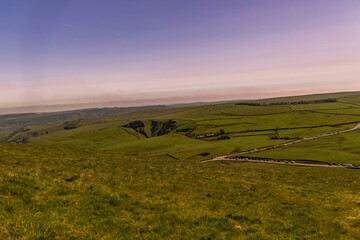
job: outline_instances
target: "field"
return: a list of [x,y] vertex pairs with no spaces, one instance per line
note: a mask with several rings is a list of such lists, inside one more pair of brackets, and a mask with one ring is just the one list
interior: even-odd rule
[[141,157],[124,155],[110,151],[99,151],[74,148],[34,145],[1,144],[0,212],[1,238],[60,239],[160,239],[230,239],[234,238],[245,239],[338,239],[342,238],[357,239],[360,233],[360,223],[359,172],[348,169],[297,168],[286,166],[269,166],[260,164],[216,163],[201,164],[192,160],[179,161],[164,157]]
[[[169,155],[176,159],[187,159],[202,160],[234,152],[274,145],[296,139],[348,129],[360,122],[360,101],[358,96],[353,93],[340,93],[336,94],[303,96],[264,100],[266,102],[313,100],[317,98],[338,97],[337,102],[313,104],[254,106],[236,105],[232,103],[185,107],[170,107],[163,109],[152,109],[93,119],[79,121],[76,126],[69,129],[64,129],[64,123],[50,125],[29,127],[17,132],[1,132],[0,137],[6,142],[35,142],[47,145],[64,145],[103,150],[109,150],[124,153],[151,156],[158,156]],[[360,157],[356,149],[358,136],[357,132],[331,137],[278,150],[261,153],[261,155],[279,157],[287,159],[312,159],[330,160],[336,163],[359,163]],[[133,123],[137,121],[141,121],[144,126],[136,128],[126,127],[126,124]],[[175,126],[169,127],[167,121],[176,121]]]
[[[279,144],[298,139],[353,128],[360,120],[360,93],[339,93],[337,94],[303,96],[263,100],[263,102],[306,101],[336,97],[338,102],[311,104],[251,106],[228,103],[204,105],[166,107],[162,109],[151,109],[83,120],[74,120],[48,125],[30,126],[0,133],[0,199],[0,238],[5,239],[215,239],[359,239],[360,233],[360,171],[356,169],[282,166],[259,163],[254,164],[228,161],[200,163],[205,159],[246,150]],[[251,154],[252,157],[269,157],[278,159],[311,160],[338,163],[360,164],[360,129],[347,133],[331,136],[278,149]]]
[[280,149],[253,154],[247,155],[250,156],[267,157],[277,159],[285,159],[298,160],[296,159],[315,160],[328,162],[335,163],[344,163],[344,159],[347,159],[346,162],[354,164],[360,164],[360,152],[359,148],[360,144],[360,132],[356,131],[335,136],[332,136],[316,140],[317,141],[301,143],[295,146],[288,147]]

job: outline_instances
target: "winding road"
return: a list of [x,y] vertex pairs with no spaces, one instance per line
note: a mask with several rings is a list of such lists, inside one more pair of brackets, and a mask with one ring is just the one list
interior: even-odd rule
[[[271,150],[296,144],[303,142],[315,140],[324,137],[336,135],[345,133],[353,131],[360,129],[360,123],[358,123],[355,127],[346,130],[327,133],[310,137],[299,139],[295,141],[285,143],[266,147],[255,149],[253,149],[241,152],[233,153],[221,156],[216,157],[212,159],[202,161],[202,163],[214,161],[232,160],[233,161],[234,160],[229,158],[236,156],[253,153],[257,153],[258,152]],[[316,164],[304,164],[296,163],[290,165],[309,166],[313,166]],[[317,165],[315,166],[324,167],[329,167],[326,165]],[[281,163],[275,162],[272,164],[283,164],[285,163]],[[251,160],[239,160],[242,161],[253,161]],[[339,166],[334,166],[337,167]]]

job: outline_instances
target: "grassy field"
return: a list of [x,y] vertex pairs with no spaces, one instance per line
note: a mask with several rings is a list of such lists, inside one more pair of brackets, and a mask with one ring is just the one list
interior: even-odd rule
[[[202,160],[230,153],[279,144],[301,138],[353,128],[360,119],[360,97],[354,93],[335,94],[294,97],[262,100],[267,102],[312,100],[337,97],[337,102],[314,104],[251,106],[229,103],[186,107],[182,106],[134,112],[100,118],[24,128],[0,133],[0,203],[0,239],[360,239],[360,171],[354,169],[301,167],[242,163],[229,161],[201,163]],[[267,157],[280,159],[309,160],[342,163],[360,164],[360,130],[250,155],[254,157]]]
[[105,151],[54,146],[7,144],[0,144],[1,179],[0,184],[0,238],[57,239],[235,239],[358,239],[360,232],[360,221],[359,172],[347,169],[295,168],[287,166],[271,166],[259,164],[217,163],[201,164],[197,161],[187,160],[180,161],[164,157],[140,157]]
[[[297,100],[312,100],[317,98],[334,97],[338,96],[337,102],[316,104],[308,104],[269,106],[255,106],[237,105],[230,103],[189,107],[179,107],[155,110],[141,111],[96,119],[80,121],[80,125],[73,129],[65,130],[63,124],[31,127],[27,131],[14,134],[8,133],[2,133],[1,138],[7,141],[21,142],[24,138],[28,142],[36,142],[48,145],[64,145],[95,149],[110,150],[129,154],[152,155],[158,156],[168,154],[178,159],[205,159],[233,152],[274,145],[294,139],[312,136],[351,128],[355,123],[360,121],[360,106],[356,105],[359,100],[358,96],[353,93],[339,93],[335,94],[273,99],[263,101]],[[348,147],[348,143],[331,138],[321,141],[329,141],[337,146],[334,154],[334,146],[324,144],[319,148],[315,147],[303,152],[302,146],[291,146],[291,158],[321,159],[328,158],[343,163],[357,163],[360,155]],[[168,120],[176,121],[176,129],[165,134],[148,138],[135,130],[124,126],[129,122],[140,120],[147,124],[143,128],[148,136],[152,135],[151,131],[150,120],[161,122]],[[229,139],[221,140],[217,139],[222,130]],[[193,138],[205,134],[216,134],[211,138]],[[290,151],[280,150],[275,153]],[[271,139],[276,135],[278,140]],[[309,143],[311,146],[318,143]]]
[[356,131],[339,135],[322,138],[315,141],[310,142],[306,142],[296,145],[274,150],[264,152],[260,152],[255,154],[249,154],[249,156],[267,157],[277,159],[287,159],[296,160],[300,159],[309,160],[315,160],[328,162],[335,163],[343,163],[345,162],[353,164],[360,164],[360,131]]

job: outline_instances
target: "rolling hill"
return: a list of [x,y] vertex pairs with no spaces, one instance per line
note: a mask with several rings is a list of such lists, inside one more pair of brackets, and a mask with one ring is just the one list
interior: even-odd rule
[[[360,94],[334,94],[263,100],[263,103],[289,101],[298,103],[276,105],[262,104],[258,106],[238,105],[234,102],[196,106],[154,107],[123,109],[106,109],[37,115],[16,115],[13,122],[7,117],[8,124],[3,120],[1,129],[11,129],[17,124],[28,124],[23,127],[1,133],[0,154],[0,238],[9,239],[251,239],[312,239],[356,239],[359,235],[359,173],[358,169],[302,167],[229,161],[200,163],[203,160],[226,154],[283,143],[306,137],[353,128],[360,119]],[[360,130],[350,132],[272,150],[250,154],[247,157],[258,157],[360,164]],[[335,97],[336,101],[317,103],[307,102]]]

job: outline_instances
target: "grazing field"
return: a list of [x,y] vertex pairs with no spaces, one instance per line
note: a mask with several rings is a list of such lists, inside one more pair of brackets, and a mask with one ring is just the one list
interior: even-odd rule
[[251,154],[247,156],[252,156],[267,157],[277,159],[285,159],[298,160],[296,159],[315,160],[328,162],[335,163],[341,163],[360,164],[360,131],[356,131],[335,136],[331,136],[316,140],[316,141],[300,143],[301,144],[285,147],[285,148]]
[[286,166],[272,166],[259,164],[219,163],[202,164],[197,161],[187,160],[180,161],[160,156],[156,157],[131,156],[113,152],[55,146],[7,144],[0,144],[0,190],[0,238],[57,239],[160,239],[232,239],[304,239],[357,239],[360,233],[360,224],[359,171],[346,169],[296,168]]
[[[310,101],[338,97],[335,102],[330,102],[311,104],[249,106],[232,103],[185,107],[169,107],[165,109],[155,109],[144,111],[139,111],[101,118],[56,124],[45,126],[36,126],[9,132],[1,132],[0,139],[6,142],[36,142],[48,145],[64,145],[95,149],[108,150],[131,154],[162,156],[169,155],[177,159],[191,159],[202,160],[225,154],[284,143],[292,140],[319,135],[324,133],[340,131],[353,127],[360,119],[360,106],[356,105],[359,98],[355,93],[338,93],[340,94],[317,95],[271,99],[262,102],[301,101]],[[356,144],[338,140],[346,137],[341,135],[307,143],[309,147],[303,148],[303,144],[272,152],[265,152],[260,154],[293,159],[303,158],[315,160],[320,157],[322,161],[328,159],[337,163],[359,163],[359,154],[354,147],[349,147],[349,144]],[[349,141],[356,141],[357,131],[350,135]],[[319,147],[310,147],[328,141],[332,144],[323,144]]]
[[[201,163],[200,161],[232,153],[282,144],[299,139],[353,128],[360,120],[360,104],[358,95],[330,94],[326,95],[287,98],[283,101],[311,101],[318,98],[337,97],[337,102],[310,104],[252,106],[230,103],[185,107],[173,107],[134,112],[94,119],[74,120],[50,125],[26,127],[0,133],[0,202],[0,238],[5,239],[333,239],[359,239],[360,231],[360,170],[341,168],[320,168],[227,161]],[[360,164],[360,129],[276,149],[247,155],[253,157],[264,157],[277,159],[306,160],[340,163]],[[282,101],[282,98],[264,101]]]

